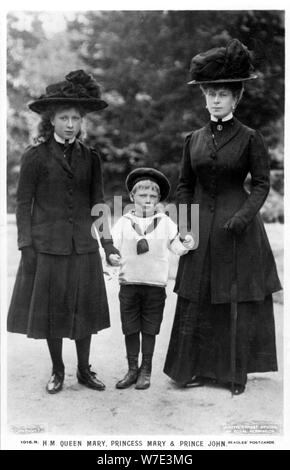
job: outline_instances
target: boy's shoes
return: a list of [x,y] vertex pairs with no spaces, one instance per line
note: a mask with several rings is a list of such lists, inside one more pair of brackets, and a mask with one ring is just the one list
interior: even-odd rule
[[64,371],[53,371],[50,379],[46,386],[46,391],[50,394],[55,394],[61,391],[63,386],[64,378]]
[[142,390],[146,389],[150,387],[150,383],[152,364],[152,354],[143,354],[142,361],[135,389]]
[[128,359],[128,363],[129,369],[127,373],[124,377],[124,378],[117,382],[116,387],[118,389],[125,389],[136,383],[138,376],[138,356],[128,356],[127,361]]
[[90,370],[91,366],[89,366],[85,369],[77,369],[77,378],[79,383],[92,389],[100,391],[105,390],[105,385],[101,380],[97,379],[96,375],[98,375],[96,373]]
[[136,383],[138,376],[138,370],[135,371],[129,370],[122,380],[118,381],[116,385],[116,388],[119,389],[125,389]]
[[151,374],[141,370],[139,374],[138,379],[136,384],[135,389],[142,390],[146,389],[150,387],[150,382]]

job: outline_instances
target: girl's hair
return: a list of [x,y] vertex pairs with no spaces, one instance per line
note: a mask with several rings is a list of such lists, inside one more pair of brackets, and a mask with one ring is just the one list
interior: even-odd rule
[[216,89],[214,90],[221,89],[225,89],[230,90],[235,98],[237,98],[238,102],[241,100],[244,90],[244,82],[243,82],[237,81],[239,82],[228,82],[212,83],[208,83],[203,85],[199,85],[204,95],[210,89]]
[[[53,119],[57,112],[62,111],[73,108],[79,111],[79,112],[82,117],[87,113],[81,106],[69,104],[60,104],[58,105],[49,105],[45,111],[41,115],[41,119],[38,125],[37,130],[37,135],[34,139],[35,143],[40,143],[48,140],[52,136],[54,132],[54,128],[51,122],[52,118]],[[82,132],[78,132],[77,138],[79,138]]]
[[160,189],[158,185],[158,184],[153,181],[148,179],[149,180],[142,180],[136,183],[133,187],[130,194],[133,195],[135,194],[137,190],[145,190],[150,189],[155,190],[158,194],[159,198],[160,196]]

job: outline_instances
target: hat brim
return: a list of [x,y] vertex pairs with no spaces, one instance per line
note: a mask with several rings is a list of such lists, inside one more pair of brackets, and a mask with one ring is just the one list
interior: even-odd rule
[[128,192],[131,192],[136,183],[143,180],[151,180],[155,182],[159,186],[160,192],[160,201],[166,199],[170,191],[171,186],[167,178],[163,173],[158,170],[152,168],[140,167],[142,168],[137,168],[131,172],[129,174],[126,179],[126,185]]
[[258,78],[258,75],[256,74],[251,74],[250,76],[245,78],[246,77],[240,78],[228,79],[208,80],[196,81],[198,80],[193,80],[187,83],[189,85],[205,84],[210,83],[224,83],[237,82],[241,82],[250,80]]
[[51,98],[46,98],[33,101],[28,103],[28,107],[33,111],[39,114],[43,113],[47,109],[49,105],[65,105],[80,106],[85,109],[87,113],[98,111],[104,109],[109,105],[104,101],[96,98],[96,99],[91,98],[87,99],[86,98],[82,99],[70,98]]

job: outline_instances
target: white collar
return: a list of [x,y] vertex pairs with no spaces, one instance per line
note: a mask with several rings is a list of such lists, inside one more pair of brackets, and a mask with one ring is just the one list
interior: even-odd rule
[[[223,122],[227,121],[233,118],[233,114],[231,111],[228,115],[223,118],[222,117],[222,122]],[[211,121],[218,122],[218,118],[214,117],[216,116],[211,115]]]
[[150,221],[156,217],[164,216],[165,215],[161,212],[158,212],[151,215],[147,217],[137,216],[133,208],[132,210],[131,210],[125,214],[124,213],[125,218],[127,215],[127,218],[134,218],[140,220],[150,220]]
[[[57,142],[63,144],[65,144],[65,139],[61,138],[59,135],[54,132],[54,138],[56,141]],[[74,136],[73,138],[69,139],[69,144],[73,143],[75,141],[76,137]]]

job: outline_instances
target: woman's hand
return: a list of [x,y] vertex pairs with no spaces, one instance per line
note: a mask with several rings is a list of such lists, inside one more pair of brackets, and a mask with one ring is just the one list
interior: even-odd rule
[[239,235],[245,230],[246,226],[246,225],[240,217],[234,216],[230,219],[229,219],[223,227],[226,230],[234,234],[235,235]]
[[110,254],[109,257],[109,263],[113,266],[120,266],[120,262],[121,258],[118,254]]
[[23,268],[25,272],[29,273],[33,273],[35,270],[36,266],[36,262],[37,256],[36,252],[32,246],[27,246],[23,248],[22,249],[22,256]]
[[183,245],[187,250],[191,250],[194,246],[195,242],[193,236],[189,234],[188,233],[185,237],[184,242],[183,240]]

